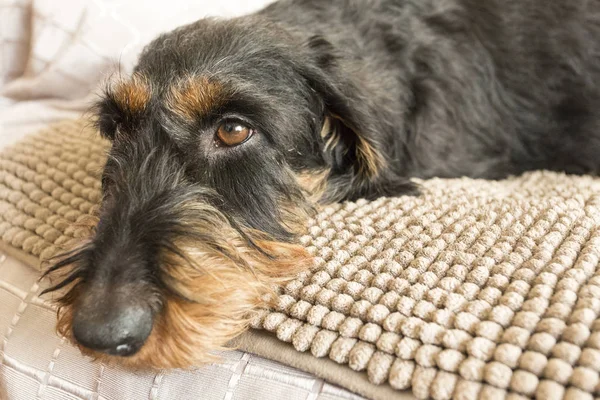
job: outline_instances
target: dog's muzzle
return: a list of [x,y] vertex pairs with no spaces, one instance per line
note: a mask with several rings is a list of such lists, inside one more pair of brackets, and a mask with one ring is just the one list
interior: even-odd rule
[[153,313],[151,308],[147,305],[140,303],[127,288],[111,289],[113,290],[95,288],[85,292],[74,311],[72,329],[75,340],[80,344],[92,350],[118,356],[130,356],[134,354],[141,348],[152,331],[153,323]]

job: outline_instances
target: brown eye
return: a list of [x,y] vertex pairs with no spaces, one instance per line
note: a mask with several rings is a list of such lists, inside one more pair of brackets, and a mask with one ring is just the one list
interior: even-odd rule
[[244,142],[250,138],[254,132],[253,130],[245,126],[238,123],[231,123],[227,122],[220,125],[217,131],[216,135],[219,141],[223,144],[227,146],[235,146],[240,144]]

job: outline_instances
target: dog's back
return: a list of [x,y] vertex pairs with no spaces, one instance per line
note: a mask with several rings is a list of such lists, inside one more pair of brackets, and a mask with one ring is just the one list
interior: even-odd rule
[[600,171],[600,161],[596,155],[600,149],[600,49],[600,1],[575,0],[562,2],[541,0],[379,0],[363,1],[341,0],[284,0],[274,4],[260,13],[268,18],[292,27],[298,35],[323,35],[342,56],[356,60],[348,73],[360,76],[363,84],[374,88],[369,94],[369,101],[378,102],[390,118],[388,131],[382,134],[397,137],[383,139],[398,144],[394,151],[399,170],[411,176],[468,176],[495,178],[531,169],[542,168],[578,173]]

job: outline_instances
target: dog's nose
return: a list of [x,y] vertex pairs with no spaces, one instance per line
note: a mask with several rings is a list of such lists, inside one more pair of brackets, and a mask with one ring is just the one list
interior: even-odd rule
[[106,304],[87,304],[74,310],[72,327],[74,336],[77,342],[90,349],[118,356],[129,356],[135,354],[142,346],[151,333],[153,322],[153,315],[149,307],[137,304],[131,304],[122,301],[116,302],[107,301]]

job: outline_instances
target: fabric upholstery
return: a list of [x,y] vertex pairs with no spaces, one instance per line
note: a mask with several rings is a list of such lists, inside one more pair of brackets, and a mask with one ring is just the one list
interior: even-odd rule
[[[600,179],[545,172],[534,172],[501,181],[431,179],[421,182],[423,195],[415,197],[383,198],[370,202],[362,200],[324,207],[311,222],[301,242],[315,258],[314,267],[281,289],[278,307],[263,311],[253,324],[265,340],[254,341],[251,351],[304,369],[371,398],[387,398],[390,390],[411,390],[417,398],[557,398],[590,399],[600,396],[600,229]],[[5,243],[30,255],[48,257],[79,234],[69,225],[91,209],[99,198],[98,174],[101,169],[105,144],[80,121],[67,121],[26,139],[0,157],[0,235]],[[331,374],[325,369],[332,362],[362,373],[363,381],[350,374]],[[54,342],[37,342],[34,353],[55,351],[61,339],[53,338]],[[36,293],[31,287],[12,300],[16,304]],[[388,388],[384,395],[376,385]]]

